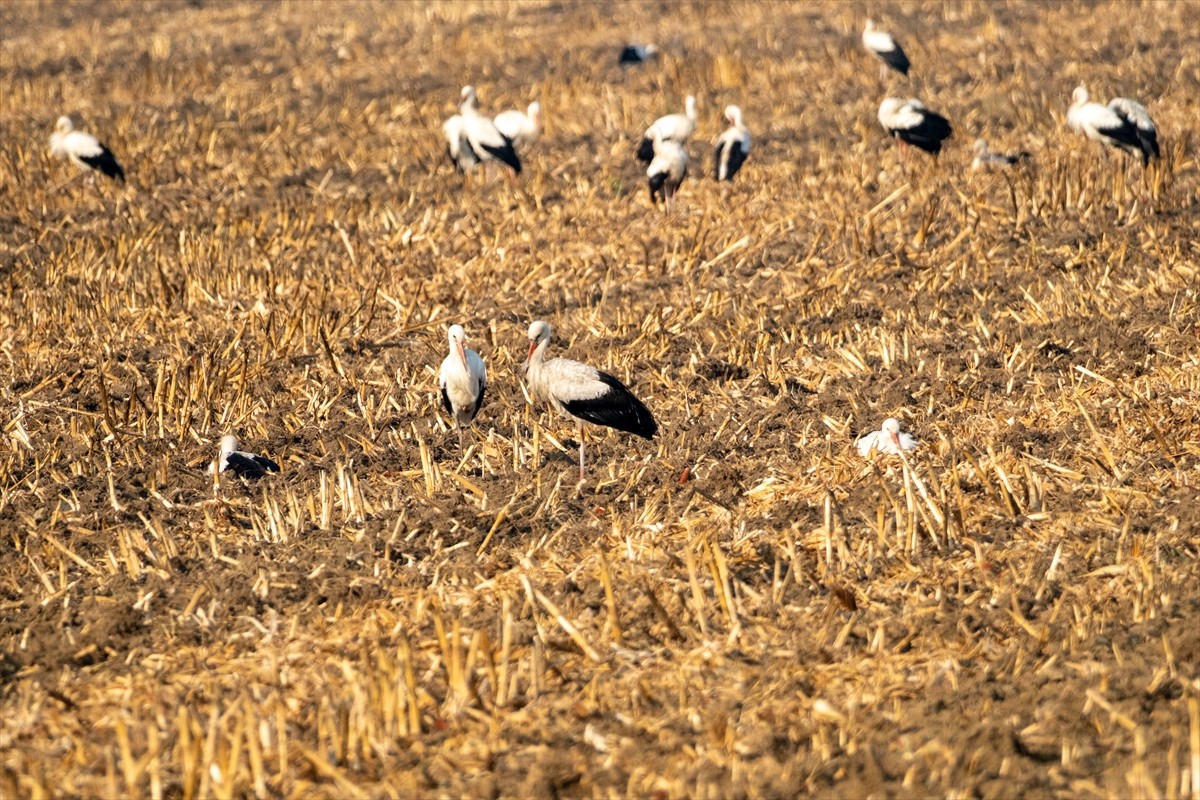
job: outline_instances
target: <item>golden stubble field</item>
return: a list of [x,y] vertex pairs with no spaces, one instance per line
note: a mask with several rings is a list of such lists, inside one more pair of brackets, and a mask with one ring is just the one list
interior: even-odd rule
[[[1200,70],[1195,4],[664,4],[42,3],[0,4],[0,424],[0,794],[6,797],[791,796],[1200,796],[1200,335],[1200,181],[1194,137]],[[518,376],[533,318],[556,326],[555,351],[610,369],[647,401],[663,428],[654,444],[609,433],[594,441],[590,481],[576,490],[572,426],[527,403]],[[463,180],[443,161],[440,127],[469,82],[490,114],[540,99],[547,121],[519,182]],[[1150,173],[1063,130],[1071,89],[1083,80],[1099,98],[1126,94],[1146,103],[1162,131],[1165,158]],[[698,95],[693,170],[670,217],[651,207],[632,153],[645,124]],[[461,456],[434,386],[449,322],[462,322],[491,370],[489,398]],[[884,94],[919,95],[957,128],[942,159],[902,158],[874,121]],[[69,179],[73,167],[49,158],[45,138],[62,112],[107,143],[127,167],[129,186]],[[725,103],[742,105],[756,148],[735,185],[704,178]],[[284,472],[252,485],[205,474],[225,431],[281,462]],[[857,38],[868,12],[900,37],[914,62],[913,77],[883,83]],[[926,444],[907,461],[859,459],[852,439],[894,413]],[[974,138],[1034,153],[1029,169],[999,175],[966,171]],[[665,56],[646,69],[620,70],[615,51],[630,38],[659,42]]]

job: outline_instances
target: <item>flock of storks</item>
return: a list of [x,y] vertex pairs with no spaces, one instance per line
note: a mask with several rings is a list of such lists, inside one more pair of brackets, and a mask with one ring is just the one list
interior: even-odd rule
[[[523,371],[530,393],[579,425],[579,480],[584,480],[584,422],[607,427],[652,439],[659,429],[649,409],[615,376],[566,358],[545,359],[552,332],[546,321],[534,321],[528,329],[529,348]],[[480,113],[477,93],[471,85],[462,88],[458,113],[443,124],[447,155],[459,173],[469,173],[480,165],[497,164],[514,176],[522,172],[521,153],[536,141],[541,125],[541,105],[533,101],[526,110],[509,110],[491,119]],[[1085,86],[1075,88],[1066,120],[1070,128],[1092,139],[1141,157],[1143,167],[1160,154],[1155,125],[1144,106],[1126,98],[1115,98],[1106,105],[1091,102]],[[689,168],[686,143],[697,125],[696,97],[687,96],[684,113],[661,116],[647,128],[635,153],[645,168],[652,204],[662,200],[668,209]],[[464,429],[471,424],[484,402],[487,379],[483,358],[467,347],[464,327],[454,324],[448,330],[449,353],[441,365],[439,379],[443,405],[457,427],[461,450]],[[890,136],[936,157],[953,131],[950,122],[917,99],[886,97],[879,107],[878,120]],[[92,135],[74,129],[71,119],[61,116],[49,141],[52,153],[124,183],[125,173],[113,153]],[[738,105],[728,105],[724,113],[729,126],[716,140],[712,175],[719,182],[733,179],[751,151],[751,138]],[[253,479],[279,470],[279,464],[266,457],[238,450],[237,438],[229,434],[221,439],[219,454],[211,469]],[[862,34],[863,46],[880,60],[882,74],[890,68],[906,76],[912,63],[896,40],[868,19]],[[858,439],[855,446],[864,457],[877,453],[901,455],[919,444],[889,417],[880,429]],[[975,143],[973,167],[1014,165],[1029,154],[993,154],[981,139]],[[630,44],[619,55],[621,65],[638,64],[658,56],[656,46]]]

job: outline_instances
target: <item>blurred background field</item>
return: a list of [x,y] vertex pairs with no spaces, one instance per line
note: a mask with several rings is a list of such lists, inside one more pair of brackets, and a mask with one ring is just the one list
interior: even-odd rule
[[[1200,328],[1200,181],[1195,142],[1200,56],[1196,3],[199,3],[15,2],[0,7],[0,796],[308,797],[1200,796]],[[519,378],[530,320],[555,325],[555,351],[614,372],[649,405],[662,427],[655,443],[605,433],[589,444],[590,480],[577,492],[573,426],[526,402]],[[541,101],[546,125],[519,181],[462,179],[444,159],[440,128],[469,82],[489,114]],[[1064,129],[1072,89],[1083,81],[1099,99],[1122,95],[1144,102],[1159,125],[1164,157],[1149,171]],[[700,102],[691,173],[670,216],[651,206],[633,153],[646,125],[690,95]],[[435,392],[449,323],[463,323],[492,381],[463,456]],[[956,133],[939,159],[900,154],[874,117],[885,95],[917,96],[952,121]],[[128,185],[78,178],[45,144],[61,113],[108,144],[127,169]],[[712,182],[710,152],[727,103],[742,106],[755,148],[733,185]],[[205,474],[226,431],[283,465],[282,473],[250,485]],[[925,444],[908,462],[860,459],[852,441],[893,414]],[[881,77],[857,38],[868,14],[899,38],[914,63],[910,78]],[[1011,172],[969,172],[972,142],[982,135],[997,150],[1030,150],[1031,165]],[[657,42],[658,61],[624,70],[615,59],[626,41]]]

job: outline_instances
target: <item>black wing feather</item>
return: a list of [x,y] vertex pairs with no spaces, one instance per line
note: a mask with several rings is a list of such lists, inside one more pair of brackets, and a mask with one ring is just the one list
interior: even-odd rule
[[624,65],[641,64],[646,60],[643,50],[633,45],[627,45],[621,51],[618,60],[619,64]]
[[893,49],[888,51],[876,51],[878,56],[890,67],[904,75],[907,75],[911,64],[909,59],[900,46],[897,43]]
[[470,417],[469,422],[474,420],[482,406],[484,401],[486,386],[486,382],[481,380],[478,384],[478,393]]
[[725,180],[732,180],[746,160],[747,154],[740,141],[736,141],[731,144],[723,142],[717,146],[715,153],[714,177],[720,181],[720,164],[723,147],[729,147],[729,155]]
[[638,161],[648,164],[654,159],[654,149],[653,140],[648,137],[643,137],[636,153],[636,157]]
[[516,174],[520,174],[522,167],[520,160],[510,140],[504,136],[505,145],[502,147],[493,147],[486,145],[481,145],[484,150],[513,169]]
[[241,478],[255,479],[263,477],[267,472],[280,472],[280,466],[272,460],[260,455],[253,455],[240,452],[232,452],[226,458],[225,471],[232,471]]
[[94,156],[79,157],[83,163],[109,177],[124,182],[126,177],[124,171],[110,150],[102,145],[100,153]]
[[618,378],[603,372],[598,372],[597,376],[600,381],[609,387],[608,391],[598,397],[585,400],[575,400],[562,403],[571,415],[589,422],[651,439],[657,434],[658,426],[649,409],[624,386]]
[[661,197],[665,200],[665,193],[663,188],[668,176],[666,172],[660,172],[649,176],[648,182],[651,202],[654,203]]
[[444,407],[447,413],[453,415],[454,411],[452,404],[447,392],[444,383],[441,387],[441,396]]
[[941,151],[943,140],[952,136],[952,127],[946,118],[934,112],[924,111],[921,123],[911,128],[894,129],[893,133],[904,142],[935,155]]

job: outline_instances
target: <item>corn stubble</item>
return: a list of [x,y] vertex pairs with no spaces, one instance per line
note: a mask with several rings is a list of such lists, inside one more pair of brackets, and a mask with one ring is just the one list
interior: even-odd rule
[[[873,119],[883,88],[856,39],[863,20],[849,5],[680,6],[671,21],[650,17],[658,6],[461,3],[324,5],[109,3],[0,7],[6,96],[0,115],[3,435],[0,448],[0,795],[174,797],[1000,795],[1200,797],[1200,568],[1196,207],[1200,185],[1190,119],[1200,82],[1171,45],[1189,25],[1187,4],[1164,4],[1131,20],[1119,4],[1073,21],[1074,6],[896,6],[887,24],[906,41],[922,89],[959,131],[939,160],[900,156]],[[621,377],[651,406],[663,429],[654,445],[600,435],[587,485],[575,489],[573,429],[528,401],[517,379],[529,320],[553,322],[562,351]],[[694,169],[669,217],[649,206],[632,153],[645,125],[695,91],[701,104],[692,157],[708,156],[725,104],[738,102],[755,128],[755,149],[733,185],[717,185]],[[479,85],[491,113],[541,99],[546,127],[519,182],[458,177],[442,159],[439,132],[465,81]],[[1064,131],[1070,89],[1081,80],[1146,99],[1164,134],[1164,158],[1149,169]],[[466,325],[493,378],[463,453],[438,401],[435,371],[450,322]],[[72,181],[44,144],[59,113],[75,113],[123,159],[128,186]],[[225,431],[280,462],[284,472],[252,484],[205,472]],[[902,458],[859,459],[852,440],[896,413],[925,445]],[[1029,169],[969,174],[970,142],[984,134],[998,146],[1034,152]],[[665,46],[659,61],[622,71],[614,59],[630,29]],[[1152,46],[1074,63],[1121,26]]]

